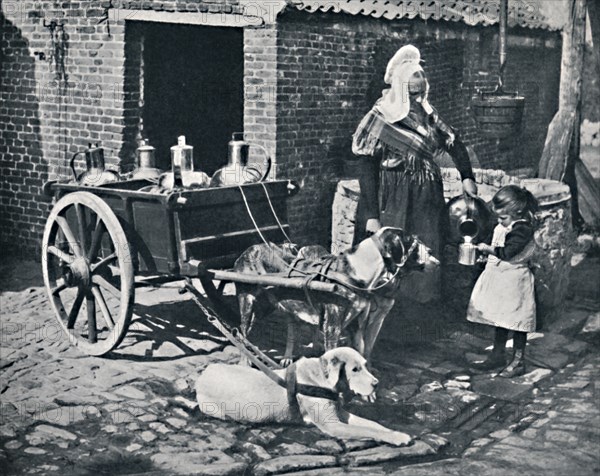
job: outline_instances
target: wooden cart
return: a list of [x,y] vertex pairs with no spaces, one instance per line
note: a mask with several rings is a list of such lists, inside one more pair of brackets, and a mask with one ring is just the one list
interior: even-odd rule
[[283,242],[288,232],[287,199],[299,189],[292,181],[281,180],[231,187],[175,191],[166,194],[150,193],[142,190],[150,184],[145,181],[126,181],[95,187],[67,183],[47,182],[45,192],[56,200],[47,222],[43,238],[43,275],[50,302],[57,319],[72,343],[90,355],[104,355],[119,345],[126,333],[132,316],[136,287],[151,282],[168,282],[209,272],[211,277],[219,278],[218,273],[231,267],[238,256],[249,246],[266,240],[276,243]]

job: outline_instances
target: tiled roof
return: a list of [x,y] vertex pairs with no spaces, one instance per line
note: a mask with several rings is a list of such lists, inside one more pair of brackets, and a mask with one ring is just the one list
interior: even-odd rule
[[[311,12],[325,12],[346,13],[354,15],[358,14],[391,20],[406,18],[410,19],[418,17],[424,20],[432,20],[461,21],[469,25],[493,25],[499,23],[499,12],[500,0],[464,0],[460,1],[442,0],[299,0],[287,0],[291,5],[300,10]],[[509,7],[508,22],[509,26],[517,26],[555,30],[540,11],[537,4],[534,0],[509,0]]]

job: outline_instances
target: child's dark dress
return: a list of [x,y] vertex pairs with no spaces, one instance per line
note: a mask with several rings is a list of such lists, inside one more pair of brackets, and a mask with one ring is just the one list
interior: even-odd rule
[[515,222],[508,228],[500,224],[495,228],[491,246],[496,247],[496,256],[490,255],[485,269],[479,278],[472,293],[466,318],[471,322],[480,323],[522,332],[534,332],[536,325],[536,308],[534,296],[534,278],[529,268],[528,263],[535,249],[535,242],[533,236],[533,229],[529,223],[520,220]]

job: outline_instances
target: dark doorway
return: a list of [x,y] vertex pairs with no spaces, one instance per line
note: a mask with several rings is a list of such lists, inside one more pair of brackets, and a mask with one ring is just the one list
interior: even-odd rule
[[194,146],[194,168],[211,174],[227,162],[227,145],[232,132],[243,131],[243,32],[241,28],[232,28],[163,24],[147,24],[144,33],[144,82],[143,135],[156,149],[159,165],[164,168],[170,168],[170,147],[176,144],[178,136],[185,135],[188,144]]

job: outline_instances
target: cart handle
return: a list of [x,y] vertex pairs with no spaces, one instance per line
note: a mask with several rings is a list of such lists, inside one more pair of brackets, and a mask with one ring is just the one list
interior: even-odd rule
[[78,180],[77,171],[76,173],[75,166],[75,161],[77,156],[86,152],[84,151],[79,151],[81,152],[76,152],[72,157],[70,161],[70,167],[74,176],[75,180]]

